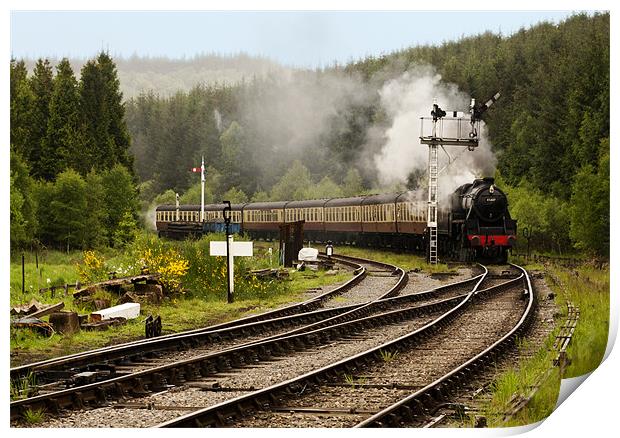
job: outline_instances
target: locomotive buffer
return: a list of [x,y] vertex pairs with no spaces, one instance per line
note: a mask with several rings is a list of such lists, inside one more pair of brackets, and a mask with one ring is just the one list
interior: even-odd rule
[[[481,106],[476,105],[475,99],[471,99],[469,114],[458,111],[445,111],[440,108],[435,99],[430,117],[421,117],[420,142],[429,146],[428,175],[428,207],[427,211],[428,251],[428,263],[437,264],[438,256],[438,147],[451,146],[467,147],[468,151],[474,151],[479,145],[478,133],[482,114],[500,97],[500,93],[496,93],[490,100]],[[427,129],[430,121],[430,132],[425,132],[425,120]]]

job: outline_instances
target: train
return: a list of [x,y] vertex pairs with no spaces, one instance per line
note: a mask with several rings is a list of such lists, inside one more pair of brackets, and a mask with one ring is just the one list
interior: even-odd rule
[[[352,197],[294,201],[256,202],[232,204],[230,215],[230,232],[243,234],[252,239],[278,239],[281,224],[303,221],[304,240],[315,242],[355,245],[417,251],[428,251],[429,234],[427,227],[427,216],[428,204],[421,191],[409,191],[395,194],[377,194]],[[437,213],[437,239],[438,251],[442,258],[463,261],[480,260],[502,263],[506,262],[508,253],[517,240],[517,222],[510,216],[506,194],[495,184],[494,178],[486,177],[461,186],[451,193],[447,202],[441,203]],[[215,232],[224,232],[223,204],[211,204],[204,207],[204,221],[200,220],[201,205],[162,205],[156,207],[155,225],[160,237],[181,238]]]

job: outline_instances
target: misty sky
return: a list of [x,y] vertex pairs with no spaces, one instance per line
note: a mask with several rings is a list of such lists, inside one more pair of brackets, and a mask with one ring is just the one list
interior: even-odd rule
[[102,49],[107,50],[114,56],[166,56],[172,58],[190,57],[202,53],[235,54],[241,52],[268,57],[285,65],[309,67],[327,66],[336,61],[343,63],[369,55],[378,55],[418,44],[435,44],[488,30],[506,35],[544,20],[558,22],[570,15],[571,11],[508,11],[488,12],[408,11],[394,12],[300,11],[282,12],[260,11],[254,12],[234,11],[224,12],[180,11],[176,12],[88,11],[12,11],[11,16],[11,49],[13,57],[91,57]]

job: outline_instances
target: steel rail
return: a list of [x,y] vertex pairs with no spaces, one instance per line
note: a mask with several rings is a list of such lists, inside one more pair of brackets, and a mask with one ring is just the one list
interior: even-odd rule
[[[161,390],[168,384],[178,384],[202,375],[207,376],[219,371],[269,358],[273,354],[329,341],[351,331],[378,325],[383,320],[393,321],[408,314],[432,311],[438,308],[453,307],[463,296],[435,302],[415,308],[390,312],[326,327],[309,332],[276,339],[265,340],[261,342],[250,343],[166,365],[157,366],[150,369],[115,378],[78,387],[11,402],[11,419],[17,419],[26,409],[45,409],[51,413],[74,406],[79,407],[87,403],[98,404],[105,401],[110,397],[122,396],[130,392],[141,394],[151,391]],[[408,295],[413,303],[420,298],[412,294]],[[401,298],[398,305],[405,301]],[[399,317],[398,312],[403,313]]]
[[[364,306],[366,304],[356,304],[337,308],[320,310],[256,323],[252,323],[226,330],[204,333],[200,336],[210,336],[215,342],[221,334],[221,339],[231,339],[237,330],[244,334],[262,332],[267,328],[272,327],[280,328],[281,326],[296,320],[311,321],[320,321],[330,316],[348,312]],[[372,303],[364,314],[379,311],[384,311],[400,305],[415,303],[421,300],[429,299],[447,291],[461,288],[469,283],[477,281],[480,275],[472,278],[455,282],[422,292],[389,298],[380,299]],[[108,364],[104,362],[92,365],[88,370],[104,369],[96,378],[82,380],[81,382],[67,376],[64,377],[68,387],[76,388],[90,383],[101,382],[116,377],[114,364]],[[186,343],[196,347],[200,342],[196,339],[198,335],[179,337],[178,342],[184,345],[176,345],[187,349],[191,348]],[[237,348],[242,346],[283,337],[287,334],[281,334],[229,348]],[[146,351],[132,359],[141,359],[145,356],[150,356]],[[391,265],[387,265],[390,270],[397,269]],[[56,373],[57,380],[64,375]],[[383,295],[390,295],[389,291]],[[289,330],[288,335],[292,334]]]
[[353,277],[343,284],[332,290],[298,303],[270,311],[203,328],[166,335],[150,339],[144,339],[77,353],[15,367],[10,369],[10,378],[15,381],[33,375],[35,376],[43,371],[81,367],[93,362],[112,361],[128,357],[134,355],[139,356],[169,348],[173,346],[178,347],[180,342],[186,342],[193,337],[192,346],[202,337],[206,338],[205,342],[218,341],[225,328],[234,332],[236,328],[241,326],[246,327],[250,324],[279,319],[311,312],[316,309],[325,301],[352,288],[363,280],[367,274],[366,268],[350,260],[342,260],[341,263],[356,269]]
[[535,305],[535,295],[531,285],[531,280],[526,270],[519,266],[513,264],[513,266],[522,271],[522,275],[518,278],[523,280],[528,300],[520,319],[511,330],[483,351],[438,379],[407,397],[382,410],[369,418],[359,423],[354,427],[397,427],[427,416],[429,411],[426,405],[431,404],[439,404],[449,397],[465,380],[489,367],[505,350],[515,343],[516,339],[528,329],[531,323],[533,315],[532,309]]
[[[307,387],[315,387],[325,381],[335,381],[345,373],[350,374],[370,363],[381,360],[381,353],[385,351],[395,351],[401,348],[411,346],[434,334],[446,326],[459,314],[463,311],[489,271],[483,267],[484,273],[477,277],[477,281],[469,293],[455,306],[437,318],[420,328],[406,335],[330,365],[295,378],[218,404],[180,417],[160,424],[158,427],[188,427],[225,426],[234,421],[235,417],[258,410],[268,410],[270,406],[278,404],[281,399],[303,391]],[[487,289],[498,290],[507,283]]]

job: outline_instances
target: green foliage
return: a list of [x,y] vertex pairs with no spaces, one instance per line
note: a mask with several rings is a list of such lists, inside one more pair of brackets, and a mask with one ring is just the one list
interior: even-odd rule
[[114,138],[109,133],[110,117],[108,103],[108,99],[106,95],[107,86],[101,70],[95,60],[88,60],[82,68],[79,87],[80,103],[80,110],[84,119],[85,149],[86,155],[82,158],[89,161],[99,170],[112,167],[116,163]]
[[598,171],[594,170],[592,166],[586,165],[576,174],[571,201],[570,218],[571,216],[570,235],[577,248],[608,257],[610,249],[610,189],[609,166],[609,153],[602,155]]
[[562,306],[565,314],[565,301],[571,301],[580,311],[580,316],[573,336],[573,340],[569,345],[567,352],[571,362],[566,371],[567,378],[580,376],[593,371],[598,367],[603,359],[607,345],[610,325],[610,273],[609,268],[600,269],[584,265],[576,269],[567,269],[555,266],[551,271],[554,276],[550,278],[553,289],[559,297],[558,303]]
[[90,156],[83,149],[82,121],[80,117],[79,100],[77,81],[68,60],[64,58],[57,66],[57,74],[53,81],[53,89],[49,105],[50,116],[46,125],[47,129],[42,143],[40,160],[33,160],[34,163],[39,162],[35,174],[49,181],[54,179],[57,174],[69,166],[85,175],[90,162]]
[[398,351],[394,351],[380,350],[379,352],[381,357],[384,362],[388,363],[396,359],[396,358],[399,354],[399,352]]
[[307,168],[298,159],[292,163],[289,169],[273,187],[271,191],[271,199],[279,201],[288,200],[300,200],[307,199],[307,193],[308,189],[312,183],[311,175]]
[[30,86],[27,76],[27,71],[24,61],[19,61],[11,60],[10,69],[10,144],[19,155],[25,158],[28,158],[32,149],[32,144],[37,145],[32,131],[34,116],[33,111],[36,98]]
[[25,163],[17,153],[11,150],[10,187],[10,236],[12,248],[23,246],[27,243],[32,241],[34,235],[37,229],[36,206],[35,197],[33,193],[34,189],[34,184],[32,179],[29,175],[28,169]]
[[222,200],[227,200],[234,204],[235,203],[244,203],[248,201],[248,197],[244,192],[239,189],[235,187],[232,187],[222,195]]
[[347,197],[351,197],[359,195],[364,191],[363,182],[360,174],[358,170],[354,168],[348,170],[343,182],[342,191],[343,196]]
[[[30,79],[30,86],[33,93],[34,99],[32,110],[32,121],[31,132],[32,134],[29,154],[27,155],[29,162],[34,164],[38,163],[46,151],[42,147],[43,141],[47,135],[48,121],[53,110],[51,103],[53,92],[53,75],[52,68],[48,60],[39,59],[35,65],[33,75]],[[36,175],[42,175],[38,172],[43,169],[36,164],[32,169]]]
[[23,377],[16,380],[11,380],[10,385],[10,397],[11,401],[15,400],[24,399],[36,395],[37,388],[36,379],[36,375],[33,373],[29,373]]
[[[104,191],[103,195],[104,207],[106,212],[105,217],[105,227],[111,238],[111,244],[114,244],[114,236],[120,233],[126,237],[127,230],[122,228],[127,226],[130,222],[135,224],[137,216],[138,206],[136,189],[131,174],[123,165],[118,164],[113,167],[102,174],[102,179]],[[126,217],[127,212],[133,216],[133,222],[126,220],[121,224]]]
[[[508,196],[510,215],[518,221],[518,229],[522,232],[526,227],[531,233],[531,249],[550,250],[562,253],[570,250],[571,244],[569,237],[570,217],[569,203],[548,193],[537,190],[530,184],[524,181],[518,187],[511,187],[503,179],[500,172],[496,172],[496,182]],[[518,244],[520,249],[525,249],[527,240],[519,235]]]
[[84,222],[84,218],[87,213],[87,189],[85,181],[76,171],[69,169],[59,175],[53,187],[53,194],[50,200],[48,198],[51,221],[51,230],[56,242],[64,246],[68,249],[83,245],[86,229]]
[[26,409],[23,414],[24,420],[29,424],[39,424],[44,422],[46,417],[44,410],[40,409]]
[[269,194],[265,191],[259,190],[252,195],[251,202],[266,202],[270,200]]
[[133,241],[135,239],[138,227],[134,214],[130,211],[126,210],[120,220],[112,236],[113,244],[114,248],[122,248]]
[[308,187],[305,196],[309,199],[317,199],[328,198],[343,197],[343,191],[329,176],[325,176],[319,183]]
[[175,205],[176,199],[176,194],[173,190],[169,189],[155,197],[152,204],[155,205]]
[[93,169],[85,176],[85,182],[87,187],[86,198],[87,210],[88,214],[83,214],[84,226],[84,240],[83,247],[88,248],[96,248],[107,245],[108,241],[109,230],[105,229],[105,222],[107,213],[105,207],[105,190],[103,177]]
[[[202,192],[201,183],[199,182],[190,187],[186,192],[181,195],[179,200],[181,204],[194,204],[198,205],[201,204],[201,200]],[[205,204],[210,204],[215,202],[214,196],[212,191],[208,184],[205,184],[204,200]]]

